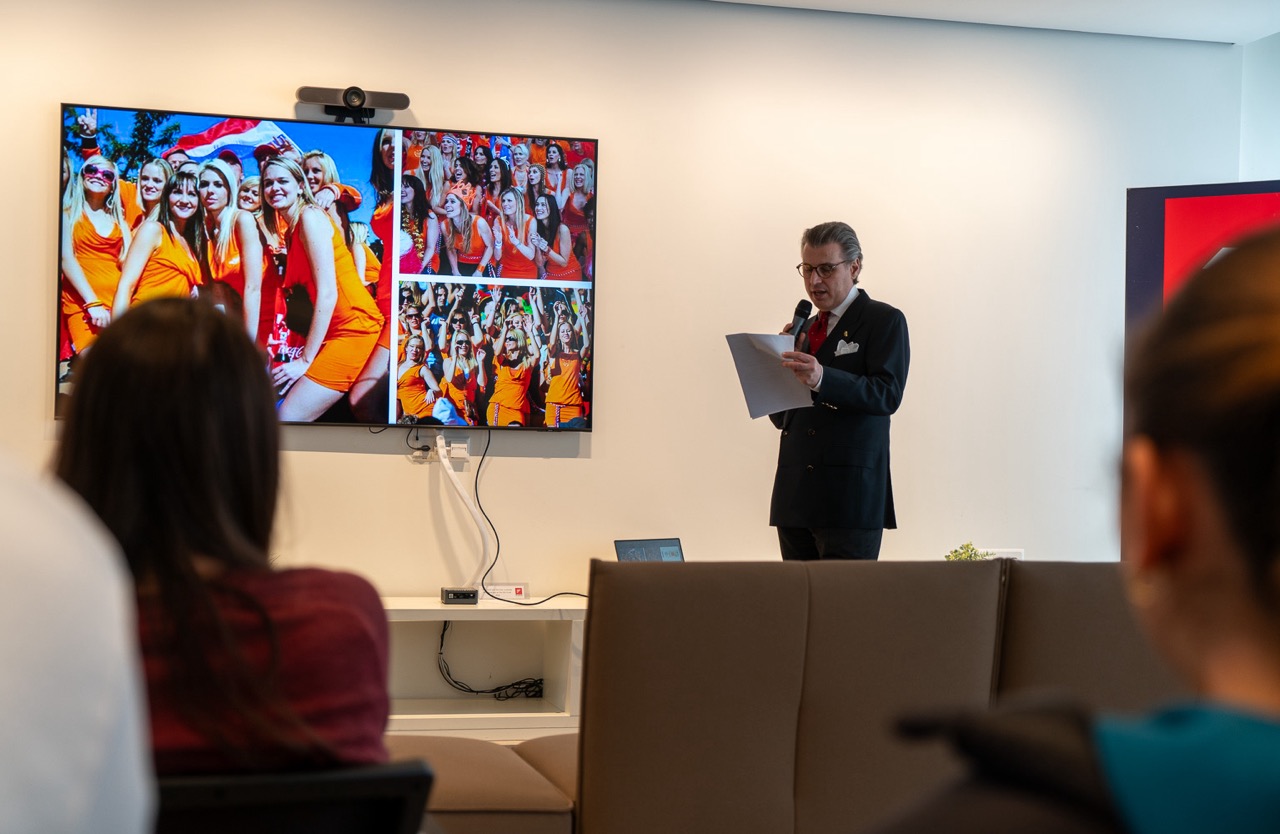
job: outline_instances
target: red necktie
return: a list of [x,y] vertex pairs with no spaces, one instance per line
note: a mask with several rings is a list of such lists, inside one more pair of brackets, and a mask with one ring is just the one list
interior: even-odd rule
[[829,316],[828,311],[820,311],[814,324],[810,329],[809,334],[809,353],[815,356],[824,342],[827,335]]

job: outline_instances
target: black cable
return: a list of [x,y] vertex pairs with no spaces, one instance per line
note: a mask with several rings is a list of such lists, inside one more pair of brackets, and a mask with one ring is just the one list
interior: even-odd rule
[[505,701],[520,697],[531,698],[539,698],[543,696],[544,678],[526,678],[503,685],[487,689],[476,689],[469,685],[454,678],[444,654],[445,638],[452,622],[445,620],[442,625],[438,653],[438,668],[443,679],[453,688],[464,693],[480,695],[492,695],[496,700]]
[[521,606],[535,606],[543,604],[552,599],[562,596],[574,596],[587,598],[587,594],[576,592],[557,592],[537,601],[524,601],[512,600],[494,596],[488,592],[486,581],[489,575],[496,565],[499,557],[501,546],[500,536],[492,520],[483,507],[479,490],[480,471],[486,459],[491,440],[491,429],[485,429],[486,442],[479,462],[476,467],[473,489],[477,506],[486,522],[492,531],[495,539],[495,552],[491,561],[481,577],[480,584],[481,591],[490,598],[503,603]]
[[[415,446],[414,442],[418,441],[419,437],[418,435],[419,429],[415,427],[407,430],[404,437],[406,445],[415,452],[426,451],[431,451],[431,446]],[[409,441],[412,433],[414,443]]]

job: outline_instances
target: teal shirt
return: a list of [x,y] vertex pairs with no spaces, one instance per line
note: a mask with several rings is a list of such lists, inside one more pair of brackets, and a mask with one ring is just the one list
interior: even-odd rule
[[1197,705],[1172,708],[1139,719],[1103,718],[1096,721],[1094,732],[1100,763],[1121,815],[1134,834],[1179,834],[1183,832],[1229,832],[1233,834],[1280,833],[1280,721],[1218,707]]

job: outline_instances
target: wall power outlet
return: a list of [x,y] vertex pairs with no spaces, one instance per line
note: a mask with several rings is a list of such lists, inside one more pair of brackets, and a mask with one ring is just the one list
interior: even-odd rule
[[484,586],[491,598],[523,602],[529,600],[529,583],[517,582],[496,583],[485,581]]

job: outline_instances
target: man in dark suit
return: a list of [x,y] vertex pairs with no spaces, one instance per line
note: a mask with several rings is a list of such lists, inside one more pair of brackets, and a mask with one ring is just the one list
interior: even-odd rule
[[783,352],[784,365],[812,390],[813,405],[770,415],[775,425],[782,429],[779,457],[772,498],[770,522],[778,531],[783,559],[878,559],[883,529],[896,527],[889,463],[890,417],[901,403],[909,365],[908,331],[902,311],[872,299],[856,285],[864,262],[855,230],[843,222],[828,222],[804,231],[799,270],[817,315],[808,322],[796,351]]

